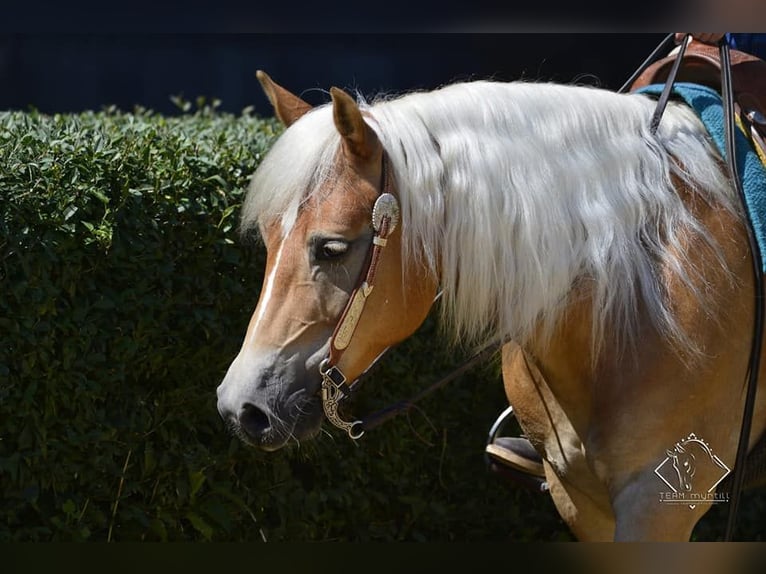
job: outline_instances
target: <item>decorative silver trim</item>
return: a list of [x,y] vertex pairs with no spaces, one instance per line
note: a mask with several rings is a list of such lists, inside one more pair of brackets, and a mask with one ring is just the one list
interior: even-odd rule
[[397,200],[391,193],[382,193],[377,199],[373,207],[372,216],[372,225],[376,232],[380,231],[383,219],[386,215],[389,219],[388,232],[390,234],[396,227],[399,221],[400,213],[400,208]]
[[362,421],[357,420],[352,422],[344,421],[340,416],[338,412],[339,402],[343,397],[343,393],[339,386],[334,383],[327,375],[327,369],[323,373],[320,365],[320,373],[322,373],[322,402],[324,411],[327,418],[333,425],[347,432],[351,439],[356,440],[363,436]]

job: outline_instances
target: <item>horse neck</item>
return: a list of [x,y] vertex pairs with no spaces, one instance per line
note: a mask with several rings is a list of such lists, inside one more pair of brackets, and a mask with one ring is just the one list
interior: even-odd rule
[[[635,333],[630,337],[619,331],[619,323],[612,318],[604,326],[604,338],[599,343],[594,340],[594,324],[596,317],[593,304],[594,296],[587,281],[576,281],[558,318],[552,327],[538,326],[533,333],[522,345],[528,356],[532,358],[543,379],[542,383],[546,386],[579,436],[585,437],[603,415],[604,408],[621,401],[621,375],[627,372],[650,371],[663,360],[662,355],[669,347],[667,341],[648,318],[644,303],[638,300]],[[640,342],[641,354],[636,348]]]
[[[483,108],[461,95],[448,122],[430,110],[441,106],[412,106],[426,118],[414,122],[412,110],[403,105],[402,114],[391,113],[382,119],[384,141],[399,176],[406,233],[404,258],[423,249],[428,267],[438,275],[445,292],[441,309],[459,341],[481,339],[487,330],[495,330],[494,335],[525,339],[541,315],[550,325],[557,317],[560,305],[578,274],[592,261],[598,262],[596,280],[602,282],[601,297],[606,300],[606,282],[632,282],[631,271],[637,265],[626,249],[613,258],[601,252],[613,235],[631,237],[636,233],[630,226],[643,217],[638,208],[615,230],[623,201],[615,201],[609,181],[623,173],[615,168],[633,158],[632,150],[600,137],[600,129],[612,119],[625,117],[626,130],[635,128],[637,113],[616,116],[617,100],[600,93],[610,105],[597,109],[582,92],[561,86],[493,86],[486,96],[494,104],[485,109],[495,110],[496,121],[490,122],[479,113]],[[561,140],[575,149],[599,150],[590,154],[597,169],[584,169],[566,154],[561,158]],[[585,206],[594,205],[617,220],[613,225],[601,224],[610,217],[594,218]],[[579,106],[602,112],[594,117],[583,112],[570,122],[566,112]],[[570,98],[568,107],[558,105],[563,96]],[[536,121],[528,120],[525,111],[531,111]],[[553,135],[545,126],[559,126]],[[418,102],[424,101],[429,95],[418,95]],[[481,90],[483,84],[469,89]]]

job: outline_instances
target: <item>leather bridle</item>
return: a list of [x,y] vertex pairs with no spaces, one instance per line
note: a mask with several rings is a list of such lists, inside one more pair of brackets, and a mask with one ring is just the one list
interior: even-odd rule
[[383,190],[376,200],[372,210],[372,220],[373,234],[370,253],[360,281],[352,293],[331,337],[329,355],[320,363],[319,370],[322,377],[321,394],[324,412],[330,422],[337,427],[346,431],[352,439],[358,439],[365,433],[360,421],[349,422],[342,419],[338,412],[339,402],[349,396],[359,379],[349,383],[347,378],[338,366],[340,359],[349,345],[365,307],[368,298],[373,290],[380,259],[389,237],[396,227],[400,217],[399,202],[391,192],[391,178],[389,162],[384,151],[382,163]]

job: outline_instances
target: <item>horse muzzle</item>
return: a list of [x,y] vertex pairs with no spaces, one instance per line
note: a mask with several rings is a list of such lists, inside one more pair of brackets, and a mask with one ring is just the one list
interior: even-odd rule
[[291,439],[300,440],[318,433],[322,420],[321,402],[317,396],[319,385],[319,373],[311,380],[305,370],[294,365],[298,361],[277,360],[273,357],[263,360],[239,356],[231,365],[224,379],[217,389],[217,406],[219,414],[231,431],[248,445],[268,451],[278,450]]

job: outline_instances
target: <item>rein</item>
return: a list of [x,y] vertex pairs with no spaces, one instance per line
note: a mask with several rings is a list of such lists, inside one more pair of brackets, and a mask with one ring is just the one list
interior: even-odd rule
[[[736,519],[736,515],[745,474],[745,468],[758,380],[764,325],[763,275],[761,268],[761,254],[759,245],[755,237],[752,221],[749,216],[747,228],[754,276],[755,312],[753,339],[748,366],[746,396],[742,422],[736,455],[730,497],[730,505],[725,540],[730,541],[733,537]],[[739,196],[744,206],[746,200],[736,165],[734,105],[729,48],[723,39],[719,45],[721,61],[723,101],[725,121],[726,160]]]
[[[757,387],[766,311],[763,294],[763,274],[761,270],[761,251],[756,239],[752,220],[749,211],[745,209],[747,220],[746,228],[751,254],[751,261],[753,266],[755,299],[753,335],[748,365],[746,395],[742,421],[733,471],[730,496],[730,505],[724,541],[732,541],[736,523],[736,516],[745,475],[745,468]],[[736,164],[735,145],[735,116],[731,64],[729,48],[724,37],[719,44],[719,50],[721,65],[721,91],[725,124],[725,159],[733,183],[742,203],[746,206],[746,199]],[[680,45],[678,53],[667,78],[652,119],[651,130],[655,133],[675,82],[678,70],[691,35],[687,33]],[[643,71],[674,43],[674,34],[670,33],[622,87],[619,92],[626,92]]]

